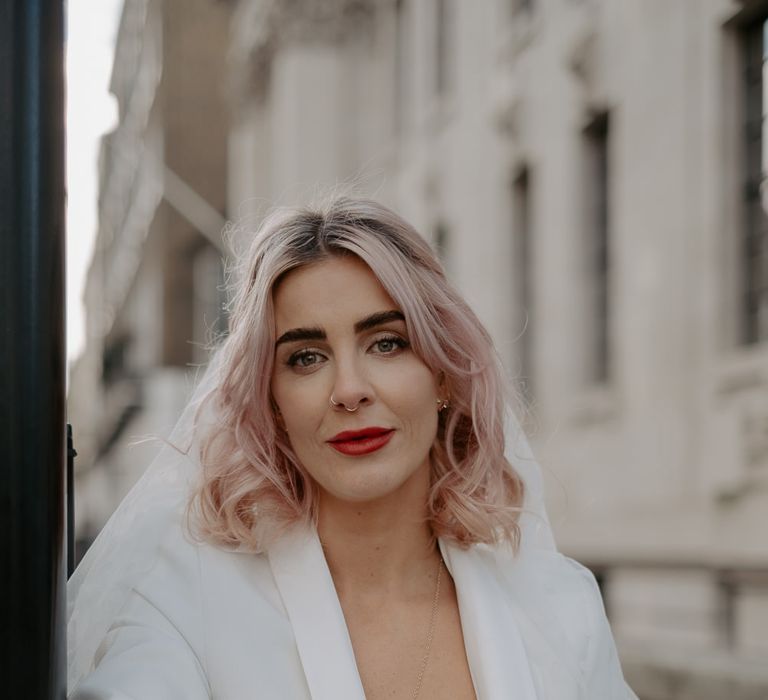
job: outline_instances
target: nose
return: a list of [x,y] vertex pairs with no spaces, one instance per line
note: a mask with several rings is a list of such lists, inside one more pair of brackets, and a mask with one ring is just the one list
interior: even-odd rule
[[335,376],[329,400],[334,409],[354,412],[362,405],[370,404],[374,398],[373,389],[363,369],[357,359],[353,358],[337,360]]

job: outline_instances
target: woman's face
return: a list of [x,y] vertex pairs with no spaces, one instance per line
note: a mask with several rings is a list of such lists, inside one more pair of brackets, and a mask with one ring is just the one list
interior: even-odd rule
[[276,334],[275,363],[270,387],[295,454],[326,496],[349,502],[367,502],[396,495],[403,489],[416,484],[429,485],[429,452],[437,433],[439,387],[432,370],[412,351],[403,315],[368,267],[355,256],[333,258],[289,272],[274,292]]

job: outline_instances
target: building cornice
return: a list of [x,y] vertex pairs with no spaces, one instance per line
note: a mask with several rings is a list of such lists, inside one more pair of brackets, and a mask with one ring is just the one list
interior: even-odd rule
[[234,18],[232,56],[234,75],[233,94],[238,96],[259,97],[264,95],[269,81],[269,71],[273,55],[282,48],[293,45],[311,46],[324,45],[337,45],[371,32],[377,5],[386,5],[391,0],[252,0],[241,5]]

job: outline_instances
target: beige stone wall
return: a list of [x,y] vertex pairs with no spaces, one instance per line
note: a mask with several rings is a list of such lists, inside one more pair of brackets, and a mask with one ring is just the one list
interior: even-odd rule
[[[489,327],[512,374],[519,372],[523,345],[528,345],[533,397],[528,423],[547,478],[550,514],[562,549],[593,566],[601,574],[607,603],[631,673],[644,698],[723,697],[764,697],[768,686],[757,668],[766,651],[762,621],[768,605],[768,457],[765,428],[768,417],[768,346],[739,347],[734,328],[738,282],[739,81],[737,40],[731,24],[743,4],[726,0],[618,1],[536,0],[531,11],[513,11],[514,2],[447,2],[443,89],[437,87],[437,0],[365,3],[369,13],[350,20],[342,1],[318,3],[348,23],[332,36],[310,30],[317,18],[306,11],[302,31],[270,42],[264,35],[298,21],[265,2],[241,2],[235,24],[233,70],[240,88],[231,141],[230,206],[233,213],[248,198],[259,205],[309,198],[314,191],[354,177],[361,190],[395,206],[429,238],[442,226],[446,268]],[[583,131],[592,114],[609,113],[609,381],[590,381],[595,327],[589,308],[592,280],[586,258],[585,201],[590,196]],[[520,261],[513,180],[524,165],[529,171],[530,258]],[[531,285],[529,308],[520,309],[520,267],[525,264]]]

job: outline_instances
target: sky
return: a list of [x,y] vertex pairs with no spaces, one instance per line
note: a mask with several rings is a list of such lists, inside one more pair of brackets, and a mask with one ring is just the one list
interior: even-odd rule
[[96,232],[97,180],[99,138],[114,127],[117,113],[115,101],[107,91],[112,65],[114,41],[123,0],[68,0],[66,61],[67,99],[66,123],[67,127],[67,207],[66,217],[67,237],[67,357],[69,363],[81,353],[84,343],[84,317],[82,305],[82,292]]

